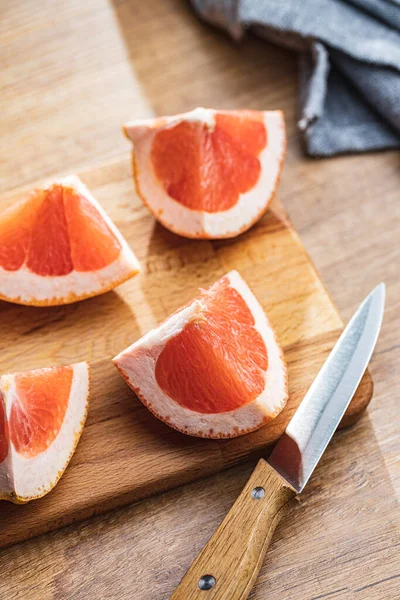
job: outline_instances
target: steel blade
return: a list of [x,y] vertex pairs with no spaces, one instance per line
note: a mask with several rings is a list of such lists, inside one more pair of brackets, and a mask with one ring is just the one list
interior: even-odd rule
[[369,362],[376,343],[382,322],[385,298],[385,285],[381,282],[365,299],[353,316],[334,347],[269,458],[268,462],[277,471],[300,493],[303,489],[334,433],[348,406],[357,388]]

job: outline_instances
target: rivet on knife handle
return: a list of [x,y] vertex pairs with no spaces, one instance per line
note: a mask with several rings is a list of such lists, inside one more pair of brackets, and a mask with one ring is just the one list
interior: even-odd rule
[[283,513],[283,508],[295,497],[296,492],[265,460],[261,459],[242,492],[220,526],[192,564],[172,596],[170,600],[244,600],[248,597],[261,566],[272,535]]

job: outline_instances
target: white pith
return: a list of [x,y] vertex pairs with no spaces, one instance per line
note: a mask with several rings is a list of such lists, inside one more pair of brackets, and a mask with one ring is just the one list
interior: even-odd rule
[[[68,407],[61,427],[56,437],[50,446],[43,452],[32,458],[26,458],[17,452],[11,441],[9,442],[8,455],[5,461],[0,464],[0,498],[8,496],[23,502],[41,496],[53,487],[66,467],[72,455],[82,430],[88,407],[89,393],[89,365],[85,362],[73,364],[73,376]],[[15,374],[7,374],[0,377],[0,389],[4,399],[6,418],[10,416],[12,405],[15,400]]]
[[169,128],[184,120],[206,122],[211,129],[215,123],[215,115],[218,111],[211,109],[198,108],[193,111],[172,117],[162,118],[163,125],[156,126],[157,120],[148,119],[128,122],[125,127],[126,134],[134,144],[134,158],[136,166],[136,176],[140,194],[161,223],[170,230],[191,237],[199,237],[222,238],[236,235],[247,228],[262,215],[275,190],[281,169],[285,148],[285,133],[283,117],[281,111],[263,111],[264,121],[267,132],[267,144],[258,157],[261,164],[261,173],[257,184],[248,192],[240,195],[238,202],[230,209],[215,213],[210,213],[189,209],[170,197],[158,180],[154,171],[151,159],[151,148],[155,136],[162,128]]
[[173,315],[158,327],[151,331],[114,358],[113,361],[132,387],[158,417],[180,430],[191,435],[203,435],[207,437],[229,437],[258,428],[267,420],[276,416],[285,405],[287,398],[287,384],[286,369],[272,328],[261,306],[238,272],[232,270],[227,276],[231,285],[244,299],[255,320],[255,327],[262,337],[266,345],[268,356],[268,366],[265,376],[265,390],[251,403],[233,411],[216,414],[206,414],[191,410],[182,406],[165,394],[158,384],[155,375],[155,368],[158,357],[169,339],[178,334],[201,308],[201,301],[197,300]]
[[0,266],[0,297],[17,303],[36,304],[44,303],[48,304],[67,303],[81,298],[95,295],[111,289],[120,282],[140,271],[140,266],[138,260],[118,229],[101,206],[78,177],[72,175],[51,181],[48,187],[58,183],[66,187],[70,187],[87,198],[100,214],[121,245],[121,252],[115,261],[101,269],[94,271],[79,272],[75,270],[66,275],[58,276],[43,276],[33,273],[24,265],[16,271],[7,271]]

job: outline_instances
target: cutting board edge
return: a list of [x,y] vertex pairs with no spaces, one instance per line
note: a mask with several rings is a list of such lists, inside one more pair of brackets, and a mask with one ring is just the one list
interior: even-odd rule
[[[155,481],[154,486],[148,486],[120,494],[107,501],[103,501],[96,505],[88,506],[68,515],[63,515],[61,524],[56,521],[50,522],[47,527],[40,523],[37,530],[23,530],[27,535],[14,536],[12,540],[2,542],[0,539],[0,549],[8,548],[22,542],[33,540],[39,536],[54,532],[84,522],[93,518],[108,514],[116,510],[123,509],[130,505],[134,505],[140,502],[178,488],[184,485],[207,479],[229,469],[249,461],[256,461],[271,449],[275,442],[251,452],[245,453],[236,459],[224,460],[222,466],[217,465],[214,469],[209,467],[201,471],[195,472],[179,482],[179,474],[168,477],[164,480]],[[352,414],[345,415],[339,425],[338,430],[346,429],[358,422],[365,412],[372,398],[373,381],[370,374],[366,372],[371,389],[370,394],[366,399],[361,410]]]

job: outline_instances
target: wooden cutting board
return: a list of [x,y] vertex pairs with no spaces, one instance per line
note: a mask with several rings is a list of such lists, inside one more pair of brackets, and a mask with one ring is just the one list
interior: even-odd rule
[[[19,507],[0,500],[0,548],[22,540],[222,470],[252,455],[260,455],[279,437],[338,337],[343,325],[339,315],[279,201],[275,200],[265,217],[248,232],[236,239],[224,241],[197,241],[184,239],[169,232],[155,222],[134,192],[129,158],[125,157],[112,163],[87,170],[80,175],[128,240],[142,264],[142,273],[113,292],[69,306],[46,308],[23,307],[0,302],[0,327],[2,342],[0,373],[87,360],[91,361],[92,373],[91,403],[87,423],[76,452],[62,479],[53,491],[41,499]],[[153,417],[142,405],[117,373],[109,359],[146,332],[195,295],[199,287],[206,287],[234,267],[241,273],[266,311],[283,347],[288,365],[290,398],[286,408],[277,419],[257,432],[233,440],[219,441],[190,438],[172,430]],[[367,372],[341,425],[348,425],[356,421],[369,403],[372,393],[372,380]],[[0,211],[20,197],[24,189],[0,198]]]

